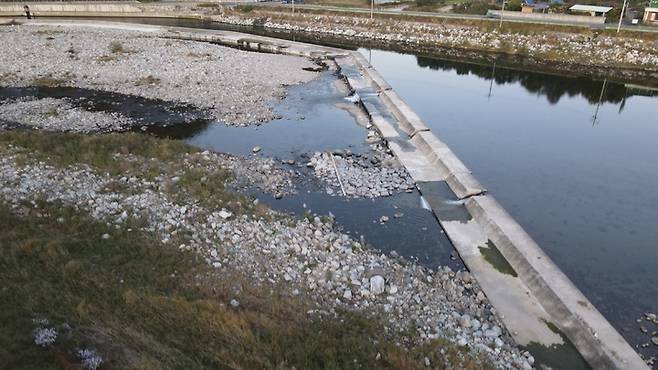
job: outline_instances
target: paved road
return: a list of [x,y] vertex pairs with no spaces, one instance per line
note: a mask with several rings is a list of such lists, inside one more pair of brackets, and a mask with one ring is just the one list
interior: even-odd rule
[[[500,18],[493,18],[482,15],[447,13],[437,13],[413,11],[386,9],[375,9],[374,14],[382,15],[405,16],[414,16],[447,19],[480,20],[498,22]],[[370,8],[344,7],[306,4],[294,4],[295,9],[326,10],[339,13],[361,13],[370,14]],[[292,9],[293,5],[289,4],[283,4],[279,1],[229,0],[209,0],[225,6],[245,5],[246,4],[260,6],[280,6],[287,7]],[[587,27],[587,25],[565,22],[550,22],[535,20],[527,20],[505,19],[503,22],[545,24],[557,24]],[[169,6],[178,4],[192,6],[205,1],[175,1],[162,1],[148,2],[148,6]],[[628,31],[658,32],[658,27],[653,26],[634,26],[626,25],[621,28]],[[101,3],[140,3],[140,1],[70,1],[74,3],[83,3],[87,2],[96,4]],[[592,28],[616,29],[616,25],[612,24],[607,24],[604,26],[592,25]],[[4,0],[0,0],[0,4],[6,4],[17,3],[24,4],[24,2],[20,2]],[[47,3],[53,3],[53,1],[32,1],[28,0],[28,4]]]
[[[481,15],[466,14],[446,13],[436,13],[413,11],[376,9],[373,14],[401,16],[414,16],[435,18],[448,19],[481,20],[495,22],[499,22],[499,18],[494,18]],[[295,9],[326,10],[337,12],[356,13],[361,13],[370,14],[371,10],[368,8],[344,7],[305,4],[294,4]],[[553,24],[570,25],[584,27],[588,26],[579,23],[561,22],[552,22],[533,20],[504,19],[504,22],[541,24]],[[621,29],[629,31],[654,32],[658,32],[658,27],[646,26],[639,26],[622,25]],[[266,6],[284,6],[292,9],[292,4],[281,4],[275,1],[260,2],[253,5]],[[612,24],[607,24],[603,26],[597,25],[591,25],[592,28],[616,30],[617,26]]]

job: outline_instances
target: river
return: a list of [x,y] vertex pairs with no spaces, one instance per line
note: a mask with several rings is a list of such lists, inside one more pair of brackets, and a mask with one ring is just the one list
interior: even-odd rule
[[[658,186],[658,92],[605,80],[601,81],[521,70],[377,50],[359,49],[380,73],[423,119],[437,136],[447,143],[479,180],[515,218],[575,284],[635,348],[649,342],[650,336],[642,332],[637,321],[645,312],[658,312],[658,195],[652,190]],[[317,42],[314,37],[249,28],[226,27],[219,24],[181,20],[130,19],[135,22],[192,27],[238,30],[276,37],[295,38],[300,41]],[[197,144],[221,149],[230,144],[230,151],[248,153],[251,143],[233,142],[230,128],[217,128],[193,137]],[[442,234],[436,244],[425,240],[411,248],[416,256],[422,256],[419,246],[444,246],[446,242]],[[274,134],[274,146],[280,151],[302,151],[310,148],[285,148],[278,144],[287,142]],[[323,142],[315,140],[313,149],[326,149],[339,144],[331,141]],[[646,356],[658,356],[658,346],[637,349]],[[444,251],[427,253],[444,257],[424,257],[435,262],[447,259]],[[260,140],[271,135],[263,129],[252,134]],[[327,211],[324,201],[318,201],[317,211]],[[416,227],[430,225],[430,220],[415,223]],[[362,137],[344,138],[347,142],[360,141]],[[372,219],[375,214],[351,218]],[[323,133],[331,129],[322,123]],[[368,228],[363,224],[356,233]],[[350,129],[340,132],[349,135]]]

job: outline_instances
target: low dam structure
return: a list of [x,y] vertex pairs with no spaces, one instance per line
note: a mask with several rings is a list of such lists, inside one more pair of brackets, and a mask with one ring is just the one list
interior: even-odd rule
[[[518,345],[532,353],[538,363],[557,369],[646,369],[646,365],[634,350],[553,262],[533,239],[505,210],[445,143],[422,120],[360,53],[339,49],[226,31],[125,24],[111,22],[44,20],[29,21],[14,19],[6,22],[31,26],[89,27],[113,29],[126,29],[143,32],[164,32],[171,40],[189,40],[213,43],[253,51],[300,56],[321,61],[334,67],[349,85],[354,100],[367,116],[392,153],[408,172],[461,258],[495,308],[495,314],[505,325]],[[125,11],[130,13],[130,5],[126,5]]]

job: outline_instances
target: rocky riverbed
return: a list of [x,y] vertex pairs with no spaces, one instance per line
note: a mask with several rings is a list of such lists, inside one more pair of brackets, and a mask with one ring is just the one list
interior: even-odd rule
[[182,103],[209,110],[213,118],[237,125],[260,123],[274,118],[271,102],[285,95],[285,86],[306,82],[314,78],[316,73],[303,70],[315,66],[311,61],[298,57],[248,52],[206,43],[168,39],[156,32],[148,33],[125,30],[64,27],[9,26],[0,28],[0,36],[3,41],[3,51],[0,55],[0,86],[10,87],[33,86],[72,86],[113,92]]
[[[391,333],[404,333],[410,326],[421,341],[437,338],[445,338],[485,355],[499,368],[529,369],[533,361],[529,354],[520,353],[495,315],[495,311],[470,274],[445,268],[431,270],[392,255],[386,256],[374,250],[368,250],[356,240],[335,230],[331,218],[296,219],[267,211],[267,215],[205,207],[192,197],[177,197],[162,184],[178,182],[169,175],[160,175],[154,181],[137,176],[102,174],[87,166],[56,167],[34,160],[19,159],[24,151],[19,147],[11,146],[0,154],[0,197],[18,209],[27,203],[42,199],[52,202],[57,201],[87,211],[95,218],[106,221],[118,228],[136,224],[130,220],[140,219],[142,230],[156,233],[164,243],[201,254],[209,264],[219,270],[229,268],[244,272],[258,282],[283,283],[290,295],[306,294],[315,301],[318,312],[329,313],[340,307],[384,314]],[[188,163],[206,163],[207,168],[226,165],[225,158],[209,152],[186,155]],[[263,176],[255,173],[249,181],[270,191],[280,189],[278,185],[262,184]],[[146,161],[151,159],[117,154],[115,160]]]
[[72,106],[66,99],[47,98],[43,99],[29,98],[24,98],[2,102],[0,106],[0,129],[7,129],[20,127],[47,131],[60,132],[99,133],[125,130],[134,125],[134,121],[118,113],[92,112]]

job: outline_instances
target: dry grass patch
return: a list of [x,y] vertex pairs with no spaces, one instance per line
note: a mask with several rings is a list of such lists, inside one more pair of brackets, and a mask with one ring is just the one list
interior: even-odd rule
[[[228,269],[214,270],[195,254],[160,244],[150,233],[111,228],[79,211],[57,204],[38,202],[34,205],[27,203],[14,210],[0,202],[0,266],[3,272],[0,276],[0,319],[4,324],[0,340],[0,358],[8,369],[76,369],[82,367],[78,349],[91,349],[103,360],[100,369],[392,369],[424,369],[424,357],[429,358],[435,368],[485,369],[489,367],[463,349],[441,340],[415,347],[397,346],[394,339],[385,334],[382,317],[350,311],[341,311],[323,318],[307,316],[309,305],[303,294],[293,298],[282,293],[286,287],[254,284],[249,277]],[[37,328],[55,330],[55,339],[42,346],[34,344],[34,333]],[[233,298],[239,302],[238,306],[228,304]]]
[[135,86],[145,86],[149,85],[152,86],[159,85],[161,81],[160,79],[151,75],[141,77],[136,80],[135,81]]

